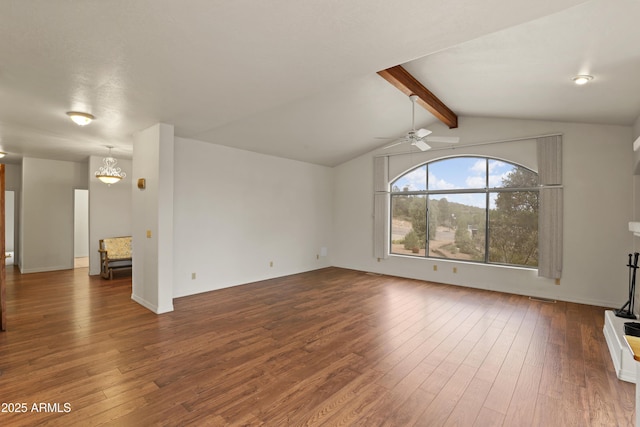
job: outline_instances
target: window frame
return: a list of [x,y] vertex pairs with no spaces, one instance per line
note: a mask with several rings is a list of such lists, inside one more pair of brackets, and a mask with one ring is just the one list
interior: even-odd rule
[[[515,167],[524,169],[537,175],[539,173],[521,164],[511,161],[494,157],[479,155],[459,155],[430,160],[419,164],[405,171],[389,181],[389,186],[388,251],[389,256],[399,256],[425,259],[493,265],[531,269],[537,270],[538,266],[503,263],[489,261],[490,237],[490,205],[492,193],[522,192],[535,192],[540,194],[540,186],[528,187],[490,187],[490,171],[489,164],[491,160],[503,162]],[[431,199],[433,195],[445,196],[449,194],[485,194],[484,220],[485,224],[484,260],[463,260],[429,255],[429,212]],[[399,253],[393,252],[393,198],[400,195],[407,196],[426,196],[426,215],[427,229],[425,243],[425,255]],[[458,158],[485,160],[485,188],[470,188],[448,189],[429,190],[429,164],[444,161]],[[425,190],[401,191],[392,191],[394,182],[426,165]]]

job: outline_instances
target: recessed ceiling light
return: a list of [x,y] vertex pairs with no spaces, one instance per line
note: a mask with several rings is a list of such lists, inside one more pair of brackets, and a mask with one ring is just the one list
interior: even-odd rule
[[593,80],[593,76],[587,75],[578,75],[572,78],[572,79],[576,85],[583,85]]
[[70,118],[73,121],[80,126],[85,126],[92,122],[95,118],[94,116],[88,113],[87,113],[71,111],[66,113]]

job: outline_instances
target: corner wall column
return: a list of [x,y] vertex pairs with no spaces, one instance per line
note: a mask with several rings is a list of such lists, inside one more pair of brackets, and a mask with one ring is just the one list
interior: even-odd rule
[[[133,151],[132,190],[132,248],[133,262],[132,285],[132,299],[154,312],[158,314],[173,311],[173,200],[174,170],[174,126],[159,123],[147,129],[134,134]],[[137,188],[137,181],[141,178],[145,179],[146,187],[142,189]]]

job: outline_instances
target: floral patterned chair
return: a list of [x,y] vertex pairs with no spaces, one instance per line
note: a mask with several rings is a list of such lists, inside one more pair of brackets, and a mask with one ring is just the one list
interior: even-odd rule
[[131,236],[125,236],[121,237],[107,238],[99,240],[99,250],[101,261],[101,276],[106,279],[113,279],[113,270],[124,269],[130,269],[132,266],[132,259],[131,244],[132,240]]

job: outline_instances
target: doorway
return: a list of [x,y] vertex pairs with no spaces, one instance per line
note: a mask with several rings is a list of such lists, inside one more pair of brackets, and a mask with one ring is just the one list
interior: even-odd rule
[[16,253],[15,246],[15,191],[5,191],[5,265],[11,265],[15,264],[15,257]]
[[89,264],[89,191],[84,189],[74,189],[74,268],[88,268]]

